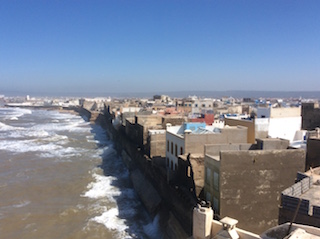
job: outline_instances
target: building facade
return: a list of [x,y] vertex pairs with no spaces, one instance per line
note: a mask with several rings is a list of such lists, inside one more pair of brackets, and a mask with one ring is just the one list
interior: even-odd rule
[[[207,150],[205,157],[205,182],[204,191],[206,200],[211,202],[216,213],[223,217],[228,216],[237,218],[244,229],[258,233],[262,232],[271,226],[277,225],[278,219],[277,215],[278,211],[279,199],[280,192],[290,185],[293,177],[295,177],[297,171],[304,170],[305,154],[305,150],[290,150],[286,149],[288,142],[281,144],[276,138],[272,143],[270,138],[269,141],[254,145],[242,147],[242,151],[240,146],[238,150],[234,149],[216,151],[217,153]],[[271,150],[270,147],[274,142],[277,146],[282,145],[283,149],[277,149]],[[231,147],[225,144],[225,148]],[[256,148],[256,150],[248,150]]]
[[247,127],[234,127],[216,128],[213,126],[208,126],[204,123],[197,123],[187,122],[182,125],[178,126],[174,126],[168,125],[166,131],[166,155],[167,167],[169,171],[176,171],[178,168],[178,159],[179,155],[188,154],[204,154],[204,148],[205,144],[218,144],[247,143]]
[[319,105],[320,104],[312,102],[314,103],[302,103],[302,108],[301,112],[302,120],[302,129],[309,130],[313,130],[318,127],[320,127],[320,110]]

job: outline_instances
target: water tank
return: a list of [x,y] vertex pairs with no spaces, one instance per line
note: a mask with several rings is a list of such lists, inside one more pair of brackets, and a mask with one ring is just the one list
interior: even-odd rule
[[193,238],[196,239],[209,239],[211,236],[211,231],[213,216],[213,211],[211,207],[207,207],[199,205],[193,210]]

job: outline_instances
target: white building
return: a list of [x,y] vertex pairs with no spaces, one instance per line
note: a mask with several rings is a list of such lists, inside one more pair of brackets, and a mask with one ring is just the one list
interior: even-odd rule
[[301,120],[302,122],[301,113],[301,107],[284,108],[258,107],[257,110],[257,117],[255,120],[255,125],[256,137],[260,137],[259,133],[272,138],[280,138],[289,140],[291,142],[298,140],[303,140],[304,134],[305,133],[301,133]]
[[193,97],[192,109],[191,113],[193,114],[197,114],[213,110],[213,99],[209,98],[202,99],[194,98]]
[[178,126],[172,126],[169,124],[167,125],[166,134],[166,153],[167,167],[168,171],[176,171],[178,167],[178,159],[179,155],[186,154],[200,154],[204,155],[204,144],[220,144],[243,143],[247,143],[247,128],[238,126],[239,127],[231,127],[217,128],[214,126],[208,126],[204,123],[187,122],[182,125]]

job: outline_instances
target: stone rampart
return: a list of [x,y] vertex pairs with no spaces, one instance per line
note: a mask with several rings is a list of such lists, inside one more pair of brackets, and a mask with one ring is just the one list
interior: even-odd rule
[[[96,123],[102,125],[106,130],[114,143],[114,148],[117,150],[118,154],[124,156],[123,160],[128,168],[134,187],[149,213],[154,216],[156,215],[160,215],[160,226],[165,235],[165,238],[187,238],[191,235],[192,225],[192,210],[197,202],[189,195],[173,185],[167,184],[165,168],[156,165],[144,154],[143,149],[137,147],[136,143],[126,135],[125,128],[115,129],[112,124],[113,115],[106,111],[105,114],[100,114],[96,119]],[[153,195],[152,198],[148,196]],[[153,194],[158,194],[159,196]]]

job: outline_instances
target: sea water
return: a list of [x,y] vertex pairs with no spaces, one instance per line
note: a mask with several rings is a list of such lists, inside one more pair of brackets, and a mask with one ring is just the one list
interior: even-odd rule
[[153,219],[148,215],[135,192],[129,178],[129,174],[122,161],[113,149],[113,145],[102,128],[96,125],[91,125],[78,115],[53,111],[13,108],[0,108],[0,238],[20,238],[30,239],[39,238],[161,238],[161,234],[158,228],[157,218]]

